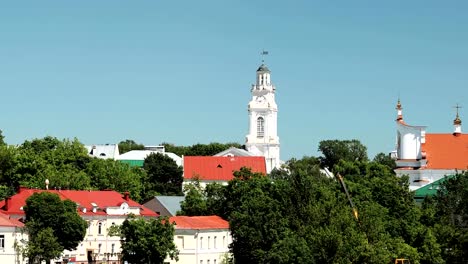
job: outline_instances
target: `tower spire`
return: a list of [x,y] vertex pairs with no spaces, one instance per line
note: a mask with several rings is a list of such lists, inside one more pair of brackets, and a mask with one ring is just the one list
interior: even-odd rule
[[403,109],[400,101],[400,98],[398,98],[397,105],[396,104],[397,116],[397,121],[399,121],[403,120],[402,109]]
[[462,108],[462,107],[457,104],[457,105],[453,107],[456,108],[456,117],[453,122],[454,126],[454,135],[456,136],[461,135],[461,126],[462,122],[459,116],[459,109]]

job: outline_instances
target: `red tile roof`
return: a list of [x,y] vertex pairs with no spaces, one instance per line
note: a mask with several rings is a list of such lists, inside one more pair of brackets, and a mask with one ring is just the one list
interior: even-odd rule
[[[137,207],[141,208],[140,215],[145,216],[158,216],[158,214],[130,199],[126,200],[123,195],[115,191],[90,191],[68,190],[44,190],[30,189],[22,187],[18,193],[0,202],[0,212],[10,215],[24,215],[22,208],[26,203],[26,200],[33,194],[47,191],[48,192],[58,194],[61,200],[69,199],[78,204],[80,209],[78,212],[82,215],[106,215],[106,212],[99,210],[92,212],[93,207],[92,202],[96,204],[98,208],[103,209],[110,207],[119,207],[124,201],[131,207]],[[86,212],[83,212],[82,208],[87,208]],[[9,204],[5,206],[7,202]]]
[[24,225],[24,224],[16,219],[12,218],[9,217],[11,216],[5,215],[7,214],[0,213],[0,227],[23,227]]
[[174,216],[169,218],[170,222],[173,223],[175,222],[175,229],[199,229],[203,230],[210,229],[229,229],[229,223],[225,220],[218,216],[215,215],[211,216]]
[[457,136],[450,134],[426,134],[426,139],[424,144],[422,144],[422,150],[426,152],[427,165],[426,169],[457,169],[464,170],[468,169],[468,134],[461,134]]
[[199,156],[198,156],[184,156],[184,179],[191,179],[195,176],[199,176],[201,180],[228,181],[233,179],[233,172],[239,170],[243,167],[251,168],[253,172],[257,172],[266,174],[266,165],[264,157],[242,157],[238,156],[234,157]]

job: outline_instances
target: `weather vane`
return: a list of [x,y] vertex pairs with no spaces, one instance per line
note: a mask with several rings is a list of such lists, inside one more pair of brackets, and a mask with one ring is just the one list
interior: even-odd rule
[[263,49],[261,53],[262,59],[262,63],[264,63],[265,56],[269,54],[269,52]]

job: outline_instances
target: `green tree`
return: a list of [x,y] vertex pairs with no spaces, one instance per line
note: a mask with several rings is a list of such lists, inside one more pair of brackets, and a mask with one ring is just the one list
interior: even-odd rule
[[29,240],[24,256],[28,258],[30,263],[34,264],[38,263],[42,263],[42,260],[49,264],[51,259],[57,258],[62,254],[63,248],[57,240],[55,236],[52,228],[48,227],[43,229],[37,230],[37,232],[34,236],[30,236]]
[[338,160],[353,161],[368,161],[367,152],[367,148],[360,141],[356,140],[324,140],[319,143],[318,149],[323,155],[320,159],[322,166],[327,167],[330,169],[333,169],[334,165],[340,161]]
[[123,259],[131,263],[139,263],[162,264],[168,255],[172,259],[178,260],[178,251],[173,241],[174,237],[174,225],[166,218],[146,219],[130,215],[122,224],[119,229],[122,240],[121,248],[122,248]]
[[7,145],[5,141],[4,140],[3,132],[4,131],[0,130],[0,148],[2,146],[6,146]]
[[218,183],[211,183],[206,185],[205,188],[202,188],[198,179],[195,179],[192,183],[185,186],[184,189],[184,193],[186,193],[184,201],[181,202],[181,210],[177,213],[178,215],[193,216],[218,215],[222,217],[227,215],[224,209],[225,197],[225,186]]
[[448,178],[441,184],[437,195],[431,200],[425,202],[425,214],[429,223],[434,223],[434,234],[441,246],[442,257],[448,263],[468,263],[468,171]]
[[[229,219],[233,240],[231,247],[235,260],[242,263],[390,263],[396,258],[408,258],[414,263],[433,260],[435,264],[441,259],[438,244],[427,230],[420,222],[421,212],[414,202],[408,187],[406,178],[397,178],[389,167],[375,162],[359,161],[349,161],[339,158],[335,168],[340,172],[351,173],[346,175],[345,180],[353,200],[359,211],[359,221],[354,218],[349,201],[337,181],[321,174],[317,160],[307,157],[301,160],[292,160],[286,163],[284,177],[269,178],[256,175],[245,169],[235,173],[236,177],[225,187],[224,198],[220,200],[225,210],[224,218]],[[431,256],[421,256],[421,252],[427,252],[432,249]]]
[[172,158],[160,153],[152,153],[146,157],[143,167],[146,172],[146,177],[143,181],[144,185],[144,192],[142,195],[143,200],[150,200],[155,194],[164,195],[182,195],[183,170]]
[[124,141],[122,141],[118,143],[119,153],[122,154],[128,152],[132,150],[143,150],[145,145],[137,143],[133,140],[127,139]]
[[16,165],[12,181],[15,186],[21,185],[33,188],[39,188],[43,189],[45,180],[49,178],[50,187],[73,189],[90,189],[90,180],[88,175],[84,171],[91,158],[84,147],[77,139],[71,140],[66,139],[62,140],[52,137],[46,137],[42,139],[35,139],[31,141],[26,141],[18,147],[18,153],[15,159]]
[[0,199],[3,199],[9,196],[14,194],[14,192],[18,186],[18,180],[15,176],[15,172],[17,165],[16,157],[18,152],[15,147],[4,145],[0,145]]
[[224,143],[226,144],[221,143],[213,142],[208,144],[202,144],[198,143],[191,146],[175,146],[174,144],[166,143],[162,143],[161,145],[165,146],[166,152],[171,152],[177,155],[182,156],[182,155],[189,156],[212,156],[216,154],[232,147],[241,148],[242,146],[238,143],[230,142],[232,143]]
[[195,216],[201,216],[208,215],[208,211],[207,207],[206,198],[203,190],[198,179],[196,179],[191,183],[184,187],[184,192],[186,193],[184,201],[181,202],[181,210],[176,215]]
[[[42,234],[41,231],[51,228],[54,237],[62,249],[69,250],[74,250],[83,239],[86,233],[87,223],[77,214],[77,205],[73,202],[69,200],[61,201],[58,195],[47,192],[35,193],[26,200],[26,204],[24,210],[26,217],[26,226],[30,239],[28,246],[28,252],[37,252],[37,248],[45,241],[51,240],[49,234]],[[29,257],[37,257],[33,255]]]
[[145,177],[145,171],[138,167],[131,167],[127,164],[122,163],[119,161],[108,159],[101,159],[95,158],[90,160],[86,167],[85,172],[90,178],[90,183],[91,187],[100,190],[111,189],[123,193],[127,191],[130,192],[132,199],[142,202],[141,197],[143,185],[142,181]]
[[388,166],[392,170],[396,168],[396,164],[395,160],[390,157],[389,155],[383,153],[379,153],[374,157],[373,161],[378,163],[384,165]]

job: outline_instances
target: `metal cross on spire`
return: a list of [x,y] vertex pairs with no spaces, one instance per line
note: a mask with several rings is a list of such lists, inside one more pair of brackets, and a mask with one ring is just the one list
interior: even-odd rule
[[459,106],[458,102],[455,107],[454,105],[454,108],[456,108],[456,117],[459,117],[459,109],[463,107]]
[[262,57],[262,65],[264,62],[265,56],[269,54],[269,52],[263,49],[261,53],[260,53]]

